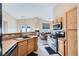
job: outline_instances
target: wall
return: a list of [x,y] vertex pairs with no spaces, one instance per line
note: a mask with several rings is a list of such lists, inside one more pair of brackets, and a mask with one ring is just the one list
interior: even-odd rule
[[9,33],[16,32],[16,19],[5,11],[3,9],[2,14],[2,32],[4,33],[4,22],[7,22],[7,27],[9,28],[5,29],[6,30],[7,30],[5,33]]
[[[21,28],[21,25],[30,25],[32,27],[32,31],[34,31],[35,29],[39,29],[40,31],[44,31],[42,30],[42,23],[49,23],[49,21],[43,20],[37,17],[34,17],[34,18],[29,18],[29,19],[15,19],[15,18],[5,11],[2,12],[2,23],[3,25],[2,25],[2,31],[4,33],[4,30],[5,30],[5,33],[20,32],[20,30],[19,30]],[[6,25],[4,26],[4,25]],[[6,27],[4,28],[4,27]],[[4,24],[5,23],[5,24]],[[6,28],[6,29],[5,29]]]
[[78,4],[70,3],[60,3],[56,5],[56,8],[55,6],[53,13],[54,11],[53,19],[56,19],[62,16],[63,14],[64,16],[64,13],[77,5]]
[[35,29],[40,29],[38,30],[42,31],[42,23],[49,23],[49,21],[43,20],[37,17],[33,17],[35,18],[24,19],[20,19],[16,20],[17,26],[17,31],[19,32],[22,25],[30,25],[32,29],[33,32]]
[[78,56],[79,54],[79,4],[67,3],[65,4],[64,2],[63,4],[59,4],[55,7],[53,13],[54,11],[54,15],[53,19],[56,19],[62,16],[69,10],[76,6],[78,7],[77,10],[77,17],[78,15],[77,20],[77,25],[78,33],[77,31],[78,36],[77,34],[78,40]]

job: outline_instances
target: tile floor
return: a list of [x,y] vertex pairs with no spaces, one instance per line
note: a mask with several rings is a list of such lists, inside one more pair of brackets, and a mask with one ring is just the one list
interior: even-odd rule
[[59,54],[54,54],[48,55],[50,54],[46,51],[45,47],[48,47],[47,41],[46,40],[42,40],[38,38],[38,51],[34,52],[38,54],[38,56],[59,56]]

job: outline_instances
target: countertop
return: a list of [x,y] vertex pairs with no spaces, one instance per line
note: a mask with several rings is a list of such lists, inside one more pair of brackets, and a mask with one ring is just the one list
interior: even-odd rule
[[13,39],[9,39],[7,40],[3,40],[2,43],[2,55],[3,55],[14,45],[19,41]]
[[37,37],[38,36],[30,36],[30,38],[19,38],[11,39],[3,40],[2,43],[2,55],[3,55],[13,46],[19,42],[22,41],[26,40]]
[[58,40],[66,41],[65,38],[58,38]]

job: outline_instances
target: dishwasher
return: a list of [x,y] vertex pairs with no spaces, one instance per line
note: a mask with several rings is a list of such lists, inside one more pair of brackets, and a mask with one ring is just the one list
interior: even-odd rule
[[17,45],[16,44],[10,48],[6,53],[4,56],[17,56]]

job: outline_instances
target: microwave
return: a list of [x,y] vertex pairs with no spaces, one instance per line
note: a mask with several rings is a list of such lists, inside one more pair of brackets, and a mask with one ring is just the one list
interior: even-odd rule
[[62,22],[60,23],[54,24],[53,26],[53,30],[61,30],[62,28]]

